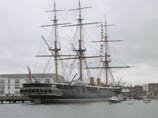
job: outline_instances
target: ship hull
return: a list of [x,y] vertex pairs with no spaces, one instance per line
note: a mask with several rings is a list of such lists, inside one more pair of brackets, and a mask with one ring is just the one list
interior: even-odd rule
[[84,103],[99,102],[106,102],[109,100],[106,98],[82,98],[78,99],[80,98],[73,99],[69,98],[70,99],[65,99],[61,98],[63,99],[58,98],[54,98],[52,99],[34,99],[33,102],[35,104],[48,104],[53,103],[51,104],[56,103]]
[[50,86],[46,87],[35,87],[37,86],[26,87],[24,86],[21,90],[21,94],[30,98],[35,102],[33,103],[67,103],[84,102],[94,102],[103,101],[107,101],[107,98],[114,96],[117,94],[118,94],[118,87],[117,89],[112,87],[107,87],[89,86],[81,86],[63,85],[57,85],[54,87]]

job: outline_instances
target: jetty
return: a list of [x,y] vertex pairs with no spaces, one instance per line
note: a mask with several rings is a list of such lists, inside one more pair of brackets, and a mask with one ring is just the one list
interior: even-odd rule
[[14,104],[18,102],[24,103],[25,102],[31,102],[33,101],[29,98],[21,96],[0,96],[0,102],[1,104],[5,103]]

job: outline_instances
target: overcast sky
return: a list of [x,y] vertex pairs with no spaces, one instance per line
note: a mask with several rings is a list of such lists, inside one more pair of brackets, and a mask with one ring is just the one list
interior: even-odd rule
[[[81,0],[83,6],[93,6],[93,8],[85,11],[84,13],[85,21],[103,21],[106,12],[108,22],[116,24],[115,28],[109,29],[109,33],[110,39],[115,40],[123,40],[125,41],[119,44],[112,45],[112,49],[114,47],[117,49],[112,53],[117,55],[123,63],[133,66],[132,68],[118,71],[117,70],[115,74],[123,79],[122,81],[133,84],[142,84],[152,82],[158,82],[158,30],[158,0]],[[51,15],[43,11],[52,9],[53,0],[0,0],[0,73],[27,73],[26,65],[30,65],[31,67],[36,63],[36,58],[34,58],[38,51],[41,39],[41,34],[43,34],[43,30],[39,27],[44,24],[50,24],[49,20],[51,19]],[[78,0],[56,0],[57,8],[62,9],[69,9],[76,8],[78,4]],[[69,12],[59,13],[59,19],[61,19],[61,22],[73,22],[76,16]]]

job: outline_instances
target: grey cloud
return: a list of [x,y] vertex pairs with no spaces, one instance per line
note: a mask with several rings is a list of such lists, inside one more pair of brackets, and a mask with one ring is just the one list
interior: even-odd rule
[[[122,60],[130,64],[144,63],[153,66],[157,66],[158,53],[157,49],[158,39],[158,17],[157,13],[158,9],[158,5],[157,0],[131,0],[118,0],[120,1],[112,0],[98,0],[86,1],[82,0],[83,6],[93,6],[92,9],[87,10],[83,13],[85,17],[85,22],[90,21],[103,21],[106,11],[108,22],[117,25],[113,28],[109,28],[109,35],[110,39],[115,40],[126,40],[119,44],[111,44],[113,54],[117,54]],[[47,10],[52,9],[53,4],[53,0],[1,0],[0,3],[0,54],[1,52],[0,61],[0,72],[10,72],[13,70],[18,72],[19,70],[25,72],[25,65],[29,63],[29,64],[33,65],[35,62],[34,56],[39,47],[41,35],[43,32],[39,26],[45,24],[49,24],[52,17],[52,14],[42,12]],[[57,7],[60,9],[69,9],[77,7],[78,0],[57,0]],[[74,22],[75,18],[78,15],[74,12],[66,12],[58,14],[60,22]],[[48,35],[48,32],[43,34]],[[114,49],[116,53],[113,52],[113,47]],[[96,33],[94,30],[93,34]],[[18,65],[18,67],[15,66]]]

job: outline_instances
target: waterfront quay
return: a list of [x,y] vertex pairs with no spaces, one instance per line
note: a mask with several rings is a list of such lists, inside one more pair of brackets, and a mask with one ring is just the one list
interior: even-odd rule
[[18,102],[24,103],[25,102],[31,102],[31,99],[21,96],[0,96],[0,102],[1,104],[6,103],[14,104]]

